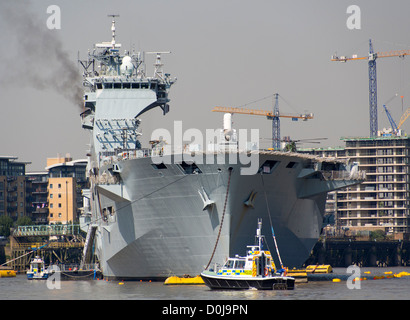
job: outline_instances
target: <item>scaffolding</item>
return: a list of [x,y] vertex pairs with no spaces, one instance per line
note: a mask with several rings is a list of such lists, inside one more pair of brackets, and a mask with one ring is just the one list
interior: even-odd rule
[[42,257],[47,264],[52,264],[79,263],[81,258],[84,245],[84,237],[81,235],[80,226],[76,224],[66,225],[44,225],[20,226],[15,229],[10,237],[10,246],[8,252],[8,261],[4,264],[19,272],[24,272],[29,268],[30,260],[36,256]]

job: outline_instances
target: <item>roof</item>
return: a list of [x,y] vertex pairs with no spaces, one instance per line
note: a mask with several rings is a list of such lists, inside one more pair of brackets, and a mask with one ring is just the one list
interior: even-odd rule
[[45,168],[47,170],[49,170],[53,168],[67,166],[75,166],[77,164],[83,163],[83,161],[86,165],[88,161],[87,159],[77,159],[79,160],[68,161],[70,162],[57,163],[52,165]]
[[387,136],[369,137],[341,137],[340,139],[345,141],[360,140],[366,140],[370,141],[375,140],[405,140],[410,139],[410,136],[395,136],[391,135],[393,136]]

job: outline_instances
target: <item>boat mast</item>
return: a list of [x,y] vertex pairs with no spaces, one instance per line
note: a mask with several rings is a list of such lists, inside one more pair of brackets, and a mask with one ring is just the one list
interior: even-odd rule
[[261,235],[262,227],[262,219],[260,218],[258,218],[258,228],[256,232],[256,237],[258,242],[259,250],[262,250],[262,238],[263,236]]

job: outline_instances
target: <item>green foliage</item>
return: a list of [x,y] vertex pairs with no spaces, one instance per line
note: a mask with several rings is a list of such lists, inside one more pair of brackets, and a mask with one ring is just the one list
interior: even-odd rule
[[284,150],[286,152],[295,152],[297,151],[296,144],[296,143],[292,141],[292,142],[286,144]]
[[371,240],[376,240],[380,241],[385,240],[386,236],[385,237],[385,232],[382,230],[375,230],[370,232],[370,236]]
[[25,216],[18,218],[18,219],[16,223],[17,226],[24,226],[33,225],[32,219],[31,218],[27,216]]
[[9,237],[10,235],[10,228],[14,227],[13,226],[13,220],[11,217],[2,215],[4,216],[0,216],[0,236]]

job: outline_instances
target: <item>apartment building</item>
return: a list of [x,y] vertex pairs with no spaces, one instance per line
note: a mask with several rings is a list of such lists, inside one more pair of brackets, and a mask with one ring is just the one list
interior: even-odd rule
[[326,214],[335,216],[335,232],[340,234],[347,230],[354,234],[378,230],[382,230],[388,234],[404,234],[410,232],[409,218],[410,210],[409,163],[410,137],[404,136],[392,136],[386,137],[381,136],[372,138],[344,138],[345,148],[312,149],[303,151],[317,155],[344,158],[349,158],[351,162],[358,162],[360,170],[366,171],[367,177],[366,181],[359,185],[335,192],[329,193],[326,208]]
[[8,156],[0,156],[0,216],[5,215],[10,217],[15,221],[20,217],[27,216],[31,216],[32,209],[31,204],[31,183],[25,178],[25,173],[27,162],[21,162],[15,161],[19,158]]
[[77,221],[79,213],[79,208],[82,207],[82,201],[81,190],[87,187],[87,180],[85,174],[87,160],[77,160],[73,161],[71,157],[67,156],[66,157],[50,158],[47,159],[48,183],[48,219],[49,223],[60,223],[64,224]]
[[30,173],[26,173],[26,180],[31,183],[31,192],[30,196],[31,202],[31,217],[32,221],[36,224],[48,224],[48,199],[47,201],[48,192],[47,188],[48,184],[48,172],[32,172]]

